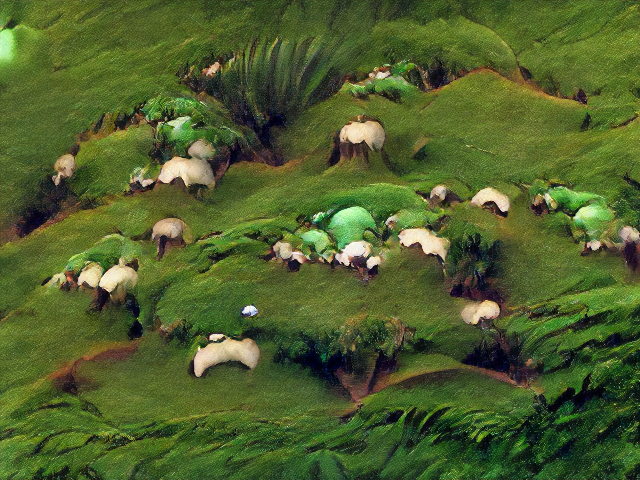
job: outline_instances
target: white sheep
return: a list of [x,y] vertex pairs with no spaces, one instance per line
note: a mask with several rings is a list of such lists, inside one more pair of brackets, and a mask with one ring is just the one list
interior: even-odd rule
[[215,333],[208,335],[208,340],[211,342],[222,340],[226,337],[225,336],[224,334]]
[[[479,206],[483,206],[491,204],[494,204],[503,216],[507,216],[510,206],[509,198],[500,192],[490,187],[481,190],[471,199],[471,205]],[[499,214],[495,210],[494,213]]]
[[444,202],[446,204],[454,204],[459,202],[462,200],[455,193],[451,191],[444,185],[437,185],[431,189],[428,202],[432,205],[437,205]]
[[448,188],[444,185],[437,185],[431,190],[429,200],[434,204],[440,203],[444,201],[448,192]]
[[290,243],[278,241],[277,243],[273,245],[273,251],[277,258],[281,258],[283,260],[288,260],[292,257],[293,253],[292,247]]
[[622,254],[626,263],[633,272],[640,268],[640,234],[637,229],[630,226],[624,226],[619,230],[618,235],[623,242],[622,249]]
[[59,185],[62,178],[70,178],[76,170],[76,164],[75,157],[70,154],[65,154],[57,159],[54,165],[54,169],[58,173],[52,177],[53,182],[57,187]]
[[480,302],[475,302],[468,305],[461,311],[461,316],[465,323],[473,325],[477,325],[482,319],[489,320],[497,318],[500,314],[500,306],[495,302],[487,300]]
[[215,155],[216,151],[215,147],[210,143],[203,139],[199,139],[190,146],[187,153],[190,157],[202,160],[209,160]]
[[350,143],[354,145],[361,144],[363,141],[372,151],[381,151],[385,143],[386,137],[384,129],[380,123],[375,121],[367,121],[363,122],[351,122],[343,127],[340,132],[340,143]]
[[248,305],[243,308],[241,313],[243,317],[252,317],[258,314],[258,309],[253,305]]
[[420,228],[402,230],[398,236],[402,246],[409,247],[417,243],[420,244],[425,255],[435,255],[440,257],[443,262],[445,261],[450,243],[448,239],[439,237],[427,229]]
[[204,185],[211,188],[215,186],[215,178],[211,167],[207,161],[196,158],[188,159],[180,157],[174,157],[163,165],[159,176],[158,181],[162,183],[170,183],[177,178],[181,178],[186,186],[195,185]]
[[167,218],[157,222],[153,227],[152,234],[152,241],[157,242],[157,259],[161,259],[164,255],[167,243],[171,245],[186,245],[182,235],[187,227],[183,221],[177,218]]
[[94,309],[100,311],[104,306],[109,298],[115,303],[124,303],[127,292],[131,291],[137,284],[138,280],[138,275],[135,269],[130,266],[126,265],[124,259],[120,258],[119,264],[112,267],[104,273],[99,282],[96,292],[96,298],[94,304]]
[[203,348],[199,348],[193,359],[194,365],[194,373],[196,377],[201,377],[205,370],[220,363],[231,361],[237,361],[247,366],[248,368],[253,369],[257,366],[260,356],[260,350],[256,342],[251,339],[244,339],[239,341],[228,338],[218,343],[211,343]]
[[130,180],[129,182],[130,186],[138,184],[144,189],[149,187],[155,183],[155,180],[149,178],[145,178],[145,174],[147,173],[147,168],[136,167],[130,176]]
[[630,226],[624,226],[619,230],[618,235],[623,242],[628,243],[637,243],[640,239],[640,232],[636,229]]
[[98,287],[103,274],[103,268],[99,263],[87,261],[85,265],[78,278],[78,286],[85,287],[94,288]]
[[382,263],[382,258],[379,256],[372,256],[367,259],[366,266],[368,270],[371,270],[378,266]]
[[355,258],[367,258],[371,253],[371,245],[365,241],[356,241],[350,243],[339,253],[335,255],[335,259],[341,264],[347,267],[352,266]]

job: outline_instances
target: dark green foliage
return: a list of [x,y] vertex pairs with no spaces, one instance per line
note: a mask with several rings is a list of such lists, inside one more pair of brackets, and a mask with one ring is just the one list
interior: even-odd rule
[[451,278],[454,285],[466,282],[473,288],[484,290],[488,286],[487,282],[490,278],[495,277],[500,273],[498,263],[500,252],[500,242],[489,233],[472,224],[453,222],[443,230],[442,235],[451,241],[445,265],[447,276]]
[[235,54],[235,58],[222,68],[222,71],[206,83],[206,90],[220,100],[232,113],[235,120],[248,126],[254,130],[265,144],[269,145],[269,129],[275,125],[280,125],[292,120],[302,111],[309,106],[337,91],[340,85],[340,74],[335,68],[332,56],[335,47],[310,38],[302,41],[283,40],[279,38],[272,42],[256,40],[251,46]]

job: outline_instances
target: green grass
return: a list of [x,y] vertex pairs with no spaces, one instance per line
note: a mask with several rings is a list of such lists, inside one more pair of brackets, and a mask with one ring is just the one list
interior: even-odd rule
[[149,153],[153,151],[154,141],[153,129],[147,125],[132,127],[126,130],[118,131],[105,138],[82,143],[80,151],[76,158],[77,170],[69,182],[74,193],[80,198],[91,200],[100,199],[105,196],[123,193],[127,190],[132,172],[136,168],[144,168],[149,162]]
[[[245,162],[233,164],[213,190],[198,199],[169,184],[132,197],[122,195],[133,169],[147,164],[155,133],[148,124],[82,143],[72,190],[100,206],[73,213],[18,240],[5,227],[0,252],[0,366],[0,446],[2,478],[348,478],[635,478],[638,473],[638,339],[637,278],[614,250],[582,257],[561,213],[537,217],[529,210],[529,187],[537,180],[562,182],[575,191],[599,194],[620,221],[637,226],[638,193],[621,176],[640,179],[638,121],[610,129],[637,113],[637,7],[629,2],[389,1],[343,4],[330,2],[184,3],[3,2],[0,21],[14,20],[15,60],[0,60],[0,161],[3,169],[0,223],[8,227],[32,200],[38,182],[51,176],[53,161],[106,112],[129,112],[143,101],[160,96],[191,96],[173,75],[186,64],[205,65],[209,59],[243,48],[255,38],[341,38],[333,60],[340,71],[361,74],[388,61],[407,59],[425,67],[439,59],[456,71],[480,69],[428,94],[409,87],[397,103],[377,94],[358,99],[345,92],[301,109],[271,131],[274,148],[287,162],[281,167]],[[434,213],[419,194],[443,182],[464,201],[437,212],[449,216],[437,234],[448,237],[468,229],[500,243],[492,284],[505,298],[496,327],[540,373],[528,389],[461,363],[476,347],[495,338],[496,332],[465,324],[459,316],[467,301],[449,296],[452,272],[445,273],[436,258],[400,246],[395,234],[385,243],[386,260],[366,285],[355,271],[309,262],[292,274],[284,265],[259,258],[281,234],[289,238],[300,226],[296,219],[334,208],[361,206],[371,214],[380,232],[387,217],[403,210],[412,226],[422,226]],[[84,361],[77,368],[78,396],[56,390],[50,375],[80,358],[117,345],[130,345],[126,335],[134,318],[122,307],[89,314],[91,292],[64,292],[39,286],[43,279],[63,270],[68,260],[111,233],[143,237],[159,219],[181,217],[197,238],[219,230],[224,235],[168,250],[161,262],[154,259],[156,247],[147,237],[137,241],[141,250],[137,295],[146,332],[127,358]],[[393,317],[415,330],[414,338],[396,352],[397,369],[387,377],[389,387],[365,398],[359,408],[341,386],[292,361],[305,340],[325,353],[341,342],[363,345],[372,356],[387,343],[362,327],[362,340],[348,336],[360,319],[375,324]],[[196,341],[211,333],[254,336],[263,353],[255,371],[232,364],[220,365],[198,380],[186,374]],[[328,165],[335,133],[360,113],[380,119],[386,130],[385,153],[371,153],[369,163]],[[487,185],[506,193],[512,204],[507,219],[466,202]],[[248,136],[219,102],[209,102],[203,116]],[[185,342],[164,340],[154,327],[184,320],[191,329]],[[519,79],[518,64],[530,70],[534,81],[552,96]],[[579,87],[587,91],[589,106],[554,95],[572,96]],[[248,303],[258,306],[258,316],[244,319],[239,312]],[[587,112],[592,116],[592,129],[580,130]],[[213,262],[213,251],[229,255]]]

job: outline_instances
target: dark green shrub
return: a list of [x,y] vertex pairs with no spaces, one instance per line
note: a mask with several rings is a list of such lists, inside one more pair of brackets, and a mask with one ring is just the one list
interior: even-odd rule
[[307,107],[333,94],[340,88],[342,77],[333,64],[333,47],[309,38],[302,41],[292,41],[277,39],[271,43],[266,41],[260,45],[256,39],[251,46],[236,54],[235,58],[226,64],[216,76],[205,82],[205,90],[221,101],[232,113],[235,120],[248,126],[254,130],[265,145],[270,145],[269,130],[272,126],[281,125],[290,120]]

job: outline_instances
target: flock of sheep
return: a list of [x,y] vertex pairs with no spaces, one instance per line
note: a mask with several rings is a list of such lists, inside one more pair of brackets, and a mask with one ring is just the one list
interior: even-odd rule
[[[365,280],[376,274],[385,257],[384,249],[377,249],[365,239],[365,231],[375,229],[376,225],[370,213],[362,207],[355,206],[336,211],[320,212],[314,216],[311,228],[299,234],[297,241],[313,246],[314,255],[306,254],[284,238],[272,245],[271,258],[286,264],[290,271],[297,271],[302,264],[313,261],[356,269]],[[137,319],[139,310],[132,293],[138,283],[137,262],[141,249],[135,242],[120,235],[109,235],[88,250],[71,258],[64,272],[51,277],[45,284],[66,289],[77,288],[94,290],[92,309],[99,311],[110,301],[114,304],[125,304]],[[545,190],[540,188],[534,193],[531,207],[536,213],[561,212],[571,215],[575,226],[586,232],[586,249],[596,250],[605,245],[612,248],[603,237],[613,216],[598,195],[576,193],[563,187],[551,187]],[[188,148],[189,158],[175,157],[163,164],[158,179],[146,179],[142,170],[135,172],[130,181],[145,189],[157,182],[171,183],[180,178],[186,186],[197,185],[210,188],[215,185],[215,177],[208,160],[214,156],[215,148],[202,138]],[[223,362],[238,360],[252,370],[258,363],[261,354],[258,345],[251,339],[234,340],[219,334],[211,334],[208,345],[198,350],[193,359],[194,375],[200,377],[210,367]],[[362,156],[366,159],[369,151],[382,151],[386,138],[382,123],[360,117],[342,128],[337,136],[340,159]],[[406,228],[396,232],[399,242],[404,247],[419,245],[425,255],[434,255],[445,265],[450,242],[426,228]],[[166,218],[153,225],[151,240],[157,244],[157,260],[161,259],[169,246],[185,246],[184,234],[188,226],[178,218]],[[500,316],[500,306],[495,302],[487,300],[468,304],[460,313],[464,323],[486,327],[485,323]],[[469,204],[486,208],[501,217],[507,217],[510,207],[509,197],[492,188],[484,188],[474,195]],[[640,236],[637,230],[625,225],[618,233],[627,262],[634,269],[638,269],[638,252],[640,248]],[[70,178],[76,169],[75,158],[67,153],[56,161],[54,181],[57,186],[62,178]],[[460,198],[443,185],[436,185],[430,193],[429,202],[432,206],[460,202]],[[397,214],[388,218],[384,225],[394,230],[399,218]],[[256,315],[257,309],[248,305],[246,315]]]

